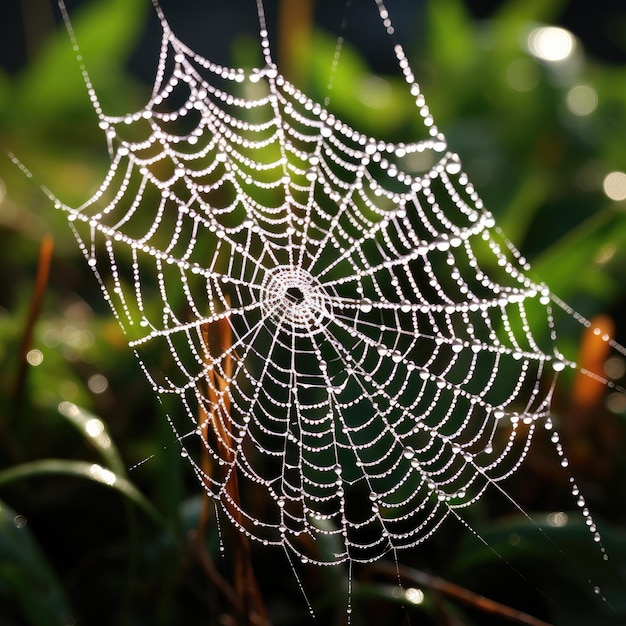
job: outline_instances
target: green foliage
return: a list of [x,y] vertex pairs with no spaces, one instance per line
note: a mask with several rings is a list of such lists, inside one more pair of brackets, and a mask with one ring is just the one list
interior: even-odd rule
[[[213,512],[200,550],[189,538],[206,522],[199,486],[180,454],[180,448],[131,355],[64,223],[65,218],[7,158],[0,157],[0,229],[2,268],[0,279],[0,495],[12,508],[0,502],[0,625],[68,626],[72,623],[146,625],[217,623],[222,612],[231,610],[196,555],[204,549],[226,579],[232,575],[228,555],[233,542],[225,528],[226,556],[222,560]],[[602,191],[602,177],[626,164],[626,69],[590,60],[580,48],[569,70],[533,59],[523,43],[537,22],[556,20],[566,1],[508,0],[489,22],[476,24],[460,0],[429,1],[421,40],[414,42],[413,65],[434,116],[503,230],[531,261],[535,276],[587,317],[604,311],[623,318],[626,271],[626,204],[610,201]],[[463,515],[489,547],[452,520],[420,548],[400,556],[403,561],[558,624],[617,624],[625,622],[624,590],[626,494],[620,442],[624,434],[624,419],[597,405],[580,444],[570,440],[576,470],[589,488],[591,513],[608,521],[601,527],[614,565],[602,563],[585,526],[546,527],[544,513],[537,522],[561,548],[556,551],[534,521],[519,514],[505,497],[486,498]],[[0,75],[0,143],[31,167],[36,179],[69,203],[79,204],[98,187],[109,163],[106,148],[65,31],[58,29],[17,76]],[[140,106],[148,89],[124,68],[151,5],[147,0],[99,0],[72,15],[82,53],[106,112],[124,112]],[[334,113],[362,131],[389,140],[412,140],[418,133],[414,106],[400,77],[374,75],[359,52],[345,42],[336,73],[331,104]],[[427,626],[445,615],[483,626],[503,622],[420,584],[423,600],[396,585],[396,579],[366,566],[355,569],[353,624],[398,623],[406,617]],[[575,510],[559,466],[539,440],[521,473],[505,487],[528,512]],[[306,621],[306,607],[286,560],[258,549],[255,553],[258,579],[276,625]],[[348,569],[299,570],[322,623],[341,623],[348,589]],[[29,346],[22,348],[40,239],[46,231],[55,234],[55,255],[46,299]],[[328,33],[314,32],[306,91],[319,101],[325,98],[336,41]],[[568,93],[576,85],[592,86],[598,98],[598,109],[582,117],[566,107]],[[564,390],[555,399],[555,411],[562,427],[575,412]],[[613,608],[590,593],[589,579],[600,585]],[[42,359],[39,365],[25,365],[26,352],[39,349]],[[572,358],[576,357],[578,335],[564,337]],[[16,383],[25,371],[23,390]]]

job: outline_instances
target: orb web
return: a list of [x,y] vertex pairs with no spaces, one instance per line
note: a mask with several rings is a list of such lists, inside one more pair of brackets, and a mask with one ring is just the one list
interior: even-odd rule
[[[143,109],[121,117],[103,114],[85,71],[86,83],[110,147],[111,165],[104,182],[92,198],[77,208],[56,202],[65,211],[79,243],[155,392],[177,408],[167,414],[183,452],[207,493],[241,532],[266,544],[280,545],[307,562],[368,561],[426,540],[452,512],[469,505],[520,467],[538,424],[549,426],[550,402],[557,373],[571,364],[557,351],[549,288],[531,279],[528,264],[500,232],[432,118],[400,45],[394,51],[424,124],[423,140],[398,145],[371,138],[346,124],[283,78],[273,60],[259,1],[264,66],[250,70],[220,66],[198,55],[175,36],[157,4],[163,36],[153,93]],[[339,549],[330,555],[316,547],[321,536],[332,536]],[[384,28],[394,31],[383,5],[377,2]],[[418,170],[415,156],[426,157],[432,165]],[[236,479],[241,497],[234,498],[229,486]]]

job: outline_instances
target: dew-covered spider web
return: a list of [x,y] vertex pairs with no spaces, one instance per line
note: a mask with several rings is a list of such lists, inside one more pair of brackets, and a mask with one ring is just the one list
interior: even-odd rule
[[[285,80],[274,63],[261,0],[258,5],[264,66],[249,70],[225,67],[201,57],[176,37],[155,2],[162,27],[162,45],[153,92],[144,109],[116,118],[103,113],[85,70],[85,80],[110,149],[111,165],[104,182],[91,199],[76,208],[57,201],[57,207],[66,212],[75,235],[156,394],[171,407],[168,418],[184,453],[203,487],[234,525],[250,538],[281,547],[304,561],[328,563],[368,561],[427,540],[448,516],[469,505],[520,467],[538,427],[551,429],[550,404],[558,371],[574,365],[558,351],[551,307],[557,299],[530,275],[528,264],[500,232],[435,123],[400,45],[393,50],[424,125],[421,141],[394,145],[362,134]],[[319,538],[332,537],[340,548],[329,557],[316,548]],[[382,26],[392,35],[393,26],[381,1],[376,0]],[[432,166],[416,171],[416,155],[429,155]],[[599,537],[582,499],[578,502],[597,541]],[[553,439],[564,465],[566,461],[555,432]]]

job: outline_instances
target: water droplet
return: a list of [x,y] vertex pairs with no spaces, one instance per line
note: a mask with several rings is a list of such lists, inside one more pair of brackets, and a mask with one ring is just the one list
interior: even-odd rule
[[27,524],[27,518],[24,516],[19,514],[14,517],[14,518],[13,522],[16,528],[20,529],[25,527]]
[[449,161],[446,165],[446,171],[451,174],[455,174],[459,173],[461,169],[461,165],[457,158],[453,160]]
[[367,299],[362,299],[359,304],[359,308],[363,313],[367,313],[371,312],[373,307],[372,304],[371,300]]

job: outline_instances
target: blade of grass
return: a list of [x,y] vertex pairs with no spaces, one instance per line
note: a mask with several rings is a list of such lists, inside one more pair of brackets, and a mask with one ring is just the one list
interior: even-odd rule
[[159,526],[169,529],[168,523],[134,485],[125,478],[98,464],[81,461],[58,459],[46,459],[25,463],[0,471],[0,487],[8,485],[17,481],[44,476],[63,475],[87,479],[114,489],[131,501],[141,509]]
[[127,475],[126,468],[117,449],[114,444],[112,439],[108,433],[105,423],[99,418],[86,410],[70,402],[64,401],[59,405],[58,409],[59,413],[69,421],[90,443],[96,449],[108,466],[117,476],[124,477]]

